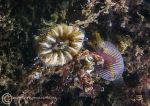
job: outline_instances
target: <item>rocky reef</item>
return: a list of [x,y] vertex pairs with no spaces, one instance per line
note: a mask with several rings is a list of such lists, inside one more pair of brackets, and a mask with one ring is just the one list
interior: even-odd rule
[[0,106],[8,106],[6,105],[15,106],[150,106],[150,27],[150,0],[0,0],[0,100]]

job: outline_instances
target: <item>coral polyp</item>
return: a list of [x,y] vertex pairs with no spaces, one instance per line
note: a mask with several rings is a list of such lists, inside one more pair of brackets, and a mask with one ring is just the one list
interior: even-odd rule
[[39,57],[43,63],[44,62],[47,66],[61,66],[67,63],[73,59],[73,55],[74,57],[80,50],[83,45],[84,38],[84,34],[78,27],[65,25],[66,24],[60,24],[53,28],[49,31],[48,31],[46,35],[39,40],[39,46],[38,53]]

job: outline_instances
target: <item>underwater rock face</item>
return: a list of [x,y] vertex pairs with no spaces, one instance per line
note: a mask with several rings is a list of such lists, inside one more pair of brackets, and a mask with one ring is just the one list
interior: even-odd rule
[[123,78],[125,83],[128,87],[136,87],[139,83],[140,78],[139,77],[138,73],[134,72],[135,73],[128,73],[126,70],[123,74]]
[[[150,0],[1,0],[0,3],[0,77],[0,99],[6,93],[10,93],[10,95],[17,98],[10,103],[4,104],[5,100],[0,102],[0,106],[3,106],[8,104],[12,106],[27,106],[25,105],[34,106],[150,106],[150,35]],[[105,41],[112,41],[118,48],[122,55],[125,65],[123,74],[123,78],[116,79],[121,76],[123,66],[122,59],[115,47],[113,48],[109,45],[105,46],[106,42],[102,43],[98,50],[96,47],[99,42],[95,36],[98,32]],[[78,27],[83,29],[87,35],[85,35],[80,30],[76,31]],[[49,51],[47,50],[52,50],[52,53],[40,54],[40,53]],[[75,42],[80,45],[76,46],[75,47],[71,43]],[[65,37],[70,31],[70,38]],[[31,99],[31,100],[27,97],[36,97],[35,100]],[[86,38],[83,46],[83,35]],[[37,35],[40,30],[42,32],[40,36]],[[81,39],[78,43],[77,35]],[[74,48],[76,47],[81,48],[82,46],[82,50]],[[70,47],[76,50],[68,50]],[[7,101],[9,102],[10,98],[6,97]],[[43,44],[41,43],[47,43],[48,47]],[[68,24],[63,26],[61,23]],[[52,41],[56,39],[56,43]],[[61,36],[56,37],[57,34]],[[46,37],[49,36],[51,40]],[[58,25],[54,28],[57,23]]]
[[62,24],[63,25],[58,25],[58,26],[52,29],[47,34],[47,35],[42,38],[40,42],[39,40],[39,49],[38,51],[39,57],[43,62],[44,63],[48,66],[61,66],[67,63],[74,58],[72,57],[74,56],[78,53],[82,46],[84,37],[84,33],[82,33],[78,27],[70,26],[69,26]]

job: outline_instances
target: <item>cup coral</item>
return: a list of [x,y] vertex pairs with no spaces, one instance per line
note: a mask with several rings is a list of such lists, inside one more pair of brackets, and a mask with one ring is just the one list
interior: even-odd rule
[[61,66],[67,63],[73,59],[73,55],[74,57],[79,51],[83,45],[84,38],[84,34],[78,27],[65,25],[66,24],[62,24],[58,25],[49,31],[48,31],[46,35],[39,40],[39,44],[38,53],[39,57],[43,63],[44,62],[47,66]]

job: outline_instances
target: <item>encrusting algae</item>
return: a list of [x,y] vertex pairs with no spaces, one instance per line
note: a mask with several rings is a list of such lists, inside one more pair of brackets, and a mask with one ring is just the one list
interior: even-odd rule
[[117,37],[118,41],[118,47],[122,54],[123,53],[124,53],[126,49],[132,45],[132,38],[131,40],[130,36],[123,36],[121,35]]

